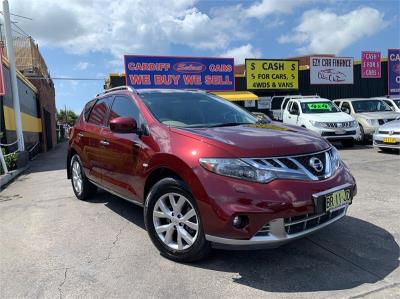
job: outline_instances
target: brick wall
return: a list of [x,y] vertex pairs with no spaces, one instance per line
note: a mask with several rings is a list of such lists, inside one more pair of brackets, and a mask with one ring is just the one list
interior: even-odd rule
[[[36,87],[38,91],[38,95],[40,110],[40,114],[42,121],[42,130],[43,128],[42,137],[43,143],[42,147],[44,151],[46,151],[55,146],[57,142],[56,127],[56,116],[55,93],[54,85],[52,80],[33,79],[26,75],[30,82]],[[51,124],[50,128],[46,128],[45,115],[44,110],[50,113]],[[48,140],[46,130],[51,130],[51,140]]]

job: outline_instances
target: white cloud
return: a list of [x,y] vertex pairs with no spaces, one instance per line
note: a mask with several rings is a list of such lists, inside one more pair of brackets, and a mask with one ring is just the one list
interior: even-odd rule
[[368,7],[361,7],[343,15],[339,15],[327,10],[323,11],[317,10],[310,10],[303,13],[300,23],[290,34],[281,36],[278,40],[279,43],[293,43],[299,45],[297,50],[301,53],[330,53],[337,54],[352,44],[365,37],[372,36],[388,25],[384,19],[384,15],[376,9]]
[[88,62],[81,61],[77,63],[75,67],[76,70],[84,70],[89,69],[87,68],[91,66],[92,65]]
[[[63,48],[70,52],[78,54],[99,51],[111,53],[115,58],[121,58],[124,53],[150,53],[154,54],[167,52],[171,45],[183,45],[198,49],[216,50],[226,48],[231,40],[229,31],[213,25],[217,20],[200,11],[194,6],[196,1],[192,0],[166,1],[160,0],[131,0],[111,2],[107,0],[85,1],[72,0],[68,1],[38,0],[21,0],[11,4],[11,10],[15,13],[30,16],[35,20],[18,19],[19,24],[42,45]],[[232,26],[231,31],[236,30]]]
[[262,0],[262,1],[255,3],[249,7],[245,11],[245,15],[248,17],[252,17],[261,18],[274,13],[283,13],[287,14],[292,12],[295,7],[301,6],[307,3],[313,1],[311,0]]
[[257,58],[261,57],[261,53],[258,49],[254,49],[252,45],[251,44],[247,44],[236,48],[233,48],[227,51],[220,56],[225,57],[233,57],[235,60],[235,64],[242,64],[245,62],[245,58]]

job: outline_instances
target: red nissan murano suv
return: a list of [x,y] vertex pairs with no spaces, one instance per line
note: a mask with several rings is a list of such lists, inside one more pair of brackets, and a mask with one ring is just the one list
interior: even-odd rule
[[337,151],[331,144],[306,129],[269,121],[259,121],[252,115],[238,106],[207,92],[198,90],[135,90],[129,87],[119,87],[104,91],[88,103],[70,134],[67,162],[68,175],[77,198],[85,200],[95,193],[98,187],[143,207],[146,228],[153,243],[163,255],[175,261],[188,262],[200,259],[206,256],[211,247],[243,249],[275,247],[313,232],[336,221],[344,216],[356,193],[356,183],[345,164],[341,161]]

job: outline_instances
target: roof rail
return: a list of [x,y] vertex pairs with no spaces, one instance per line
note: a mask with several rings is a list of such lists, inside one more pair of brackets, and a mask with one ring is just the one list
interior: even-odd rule
[[130,86],[119,86],[117,87],[111,88],[103,91],[103,92],[97,94],[96,97],[115,91],[122,90],[127,90],[137,94],[137,91],[133,88]]

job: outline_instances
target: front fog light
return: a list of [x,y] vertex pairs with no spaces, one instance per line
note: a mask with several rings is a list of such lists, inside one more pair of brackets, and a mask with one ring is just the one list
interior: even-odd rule
[[248,217],[243,215],[238,215],[233,218],[233,222],[232,223],[234,227],[240,229],[245,227],[248,223]]

